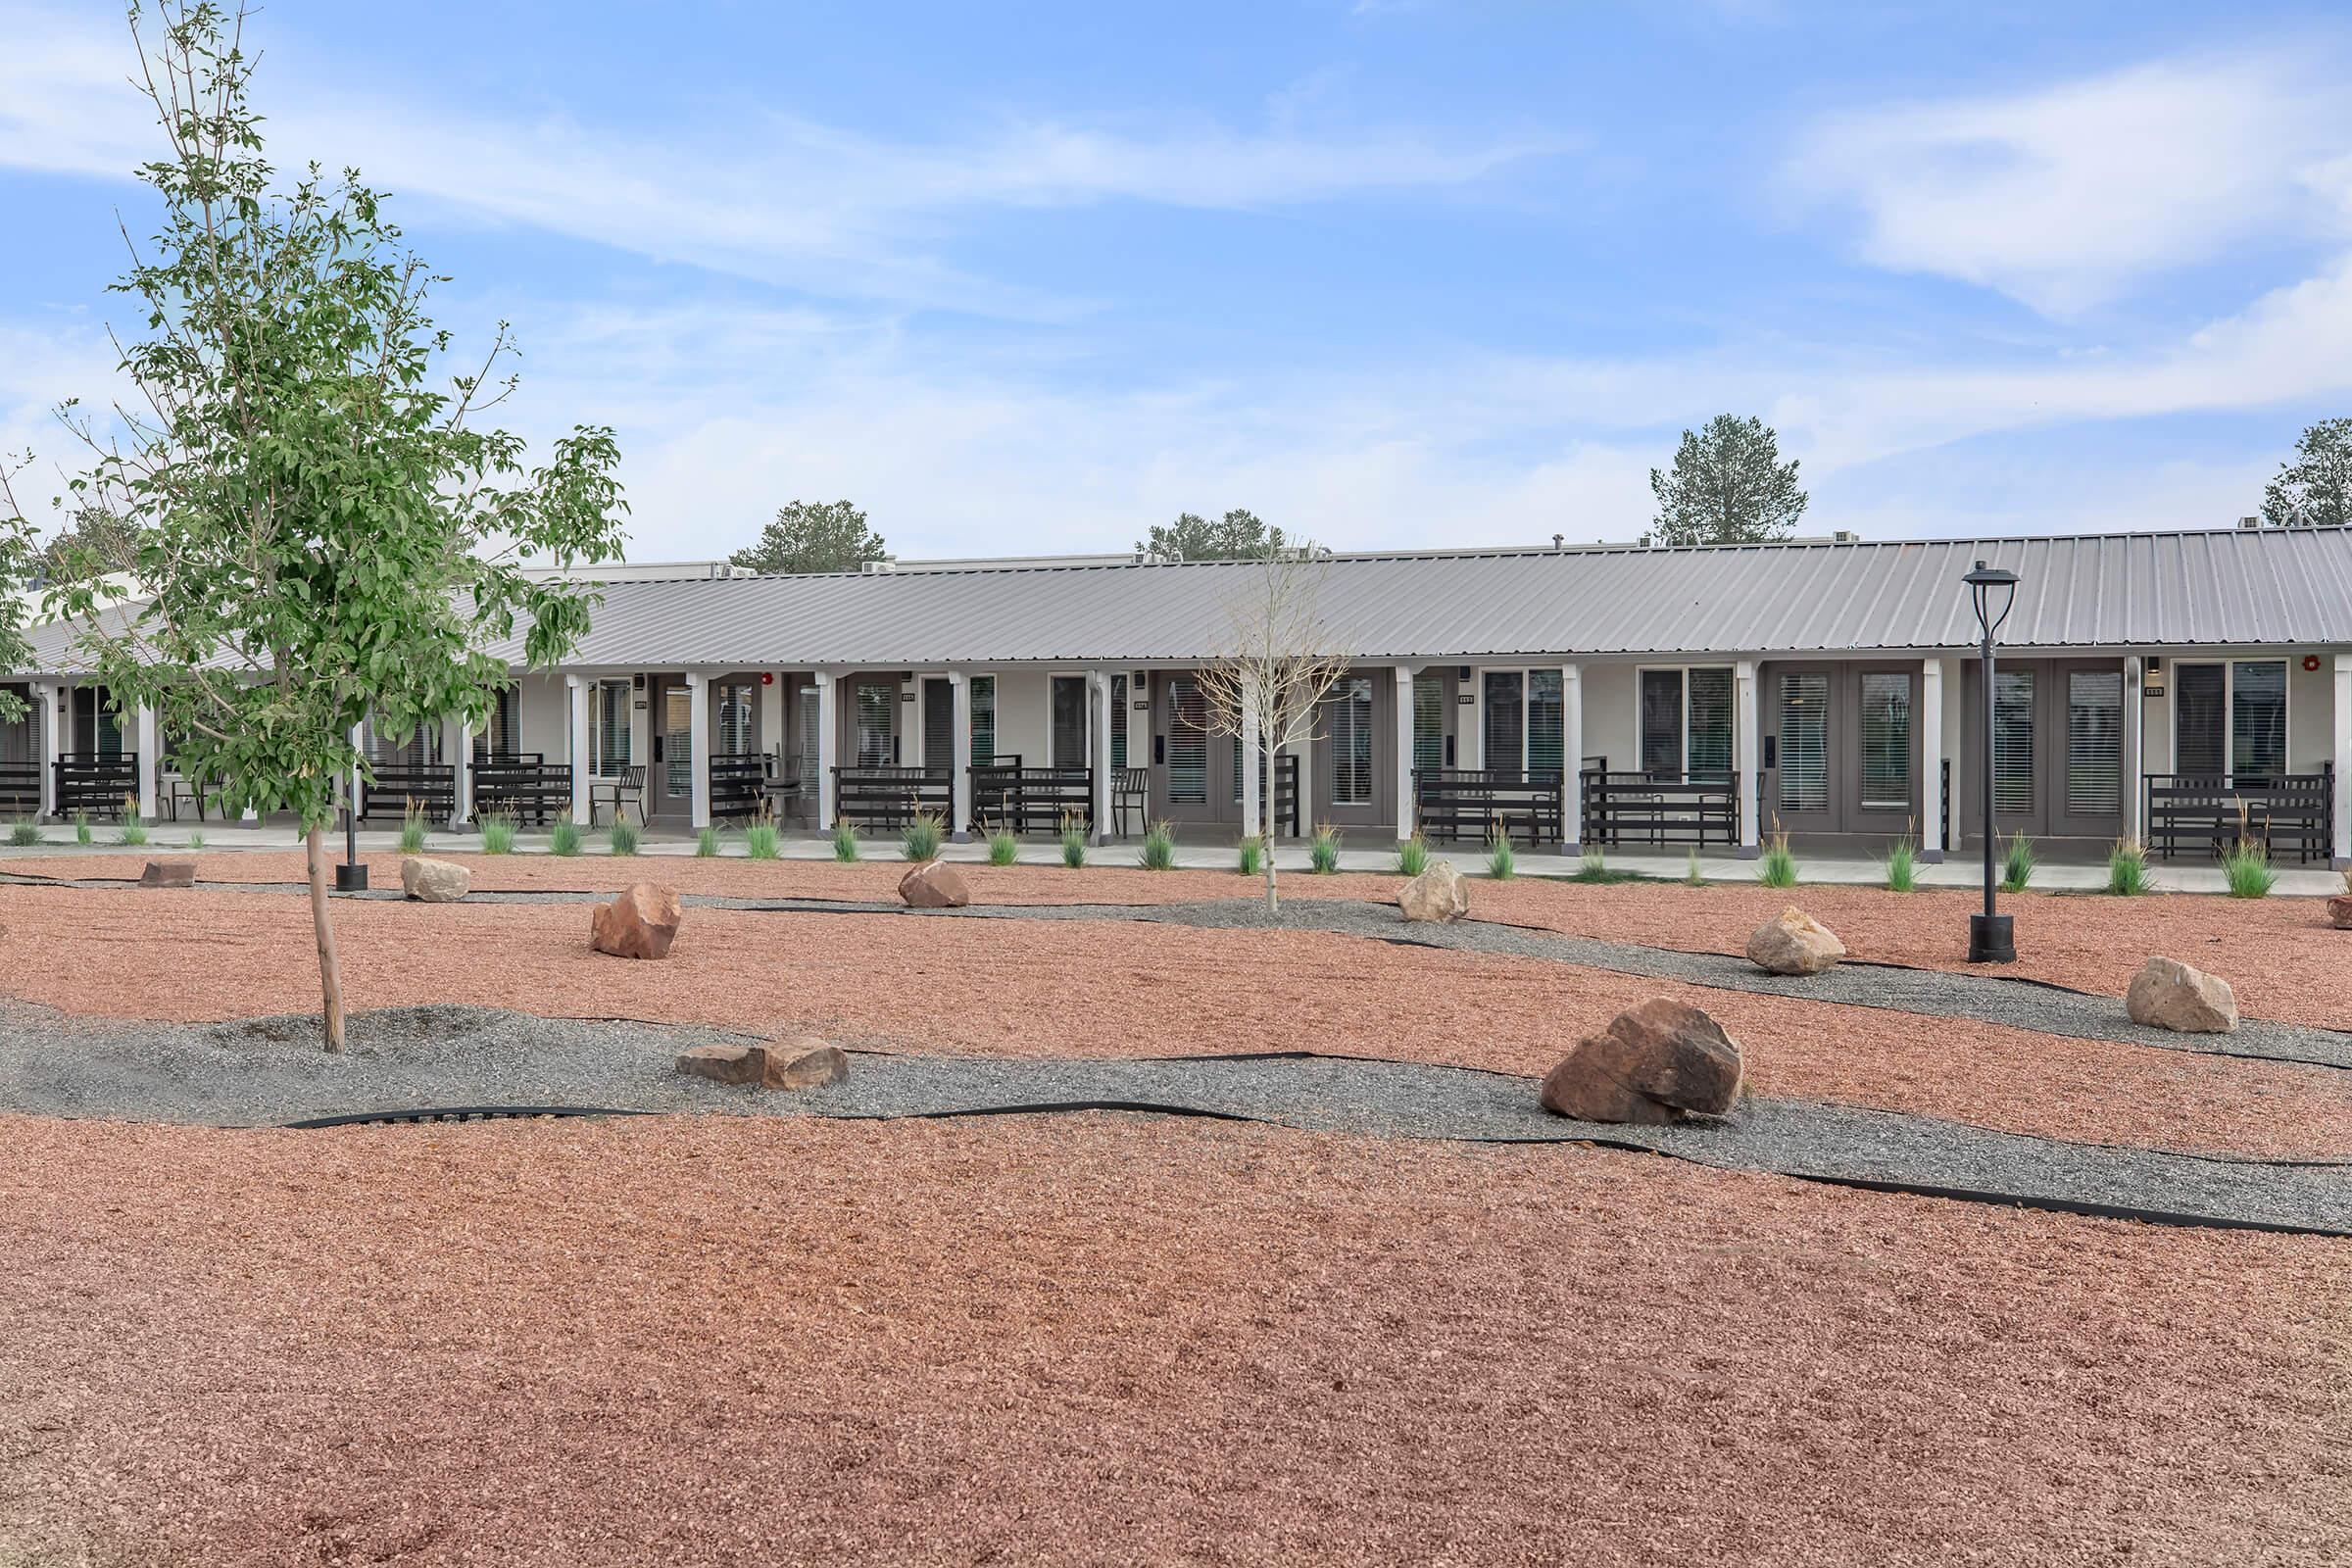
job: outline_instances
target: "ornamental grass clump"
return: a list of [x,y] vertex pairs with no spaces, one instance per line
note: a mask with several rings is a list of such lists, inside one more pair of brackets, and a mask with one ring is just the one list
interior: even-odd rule
[[837,860],[842,863],[855,863],[860,858],[859,839],[857,826],[846,818],[837,819],[832,835],[833,850]]
[[776,822],[763,813],[747,823],[744,829],[745,848],[748,858],[762,860],[771,860],[779,858],[781,842],[780,829]]
[[1070,869],[1082,868],[1086,864],[1088,848],[1086,830],[1074,816],[1064,814],[1062,819],[1059,836],[1063,864]]
[[188,841],[188,848],[192,851],[202,850],[205,846],[205,838],[202,831],[190,833]]
[[994,866],[1008,866],[1017,862],[1019,848],[1018,837],[1008,829],[998,828],[989,835],[989,863]]
[[88,811],[84,809],[76,809],[73,814],[72,820],[75,841],[78,845],[87,846],[93,842],[93,832]]
[[582,847],[582,831],[567,811],[557,816],[550,833],[550,854],[561,857],[577,857]]
[[1762,885],[1777,889],[1787,889],[1796,885],[1798,878],[1797,863],[1785,829],[1776,832],[1766,845],[1759,861],[1758,880]]
[[616,814],[610,828],[608,844],[609,854],[615,857],[635,857],[639,851],[641,834],[638,825],[624,815]]
[[1176,848],[1173,824],[1162,819],[1149,826],[1142,845],[1141,861],[1143,868],[1154,871],[1170,870],[1174,867]]
[[1265,850],[1262,840],[1255,836],[1240,840],[1237,847],[1237,868],[1240,874],[1251,877],[1259,876],[1263,868]]
[[1322,823],[1317,826],[1310,844],[1310,868],[1314,874],[1326,875],[1339,871],[1342,832],[1330,823]]
[[923,810],[915,813],[906,824],[902,835],[903,856],[906,860],[919,863],[939,858],[945,837],[945,820],[935,812]]
[[1694,887],[1700,886],[1704,883],[1699,853],[1696,847],[1688,850],[1686,874],[1684,880],[1687,885]]
[[30,817],[21,816],[11,821],[8,843],[13,847],[32,847],[45,843],[45,834],[40,824]]
[[721,830],[713,823],[698,829],[695,854],[697,858],[718,858],[721,853]]
[[2013,893],[2023,891],[2029,884],[2038,863],[2033,844],[2021,831],[2010,836],[2002,860],[2002,891]]
[[150,841],[147,827],[134,816],[126,817],[117,842],[125,847],[143,847]]
[[412,799],[405,803],[402,824],[399,835],[399,848],[405,854],[417,854],[426,847],[428,827],[425,817],[417,802]]
[[1410,837],[1399,844],[1396,852],[1396,874],[1407,877],[1418,877],[1426,870],[1429,862],[1429,854],[1426,839],[1417,829]]
[[2266,897],[2273,889],[2277,876],[2269,862],[2267,848],[2259,842],[2242,836],[2223,856],[2222,866],[2229,895],[2233,898],[2248,899]]
[[2107,890],[2111,894],[2128,897],[2140,895],[2149,891],[2151,884],[2145,849],[2139,842],[2127,836],[2118,839],[2109,851]]
[[514,851],[515,840],[515,827],[512,818],[503,812],[490,812],[480,818],[481,853],[485,855],[507,855]]
[[1495,880],[1512,880],[1515,875],[1515,853],[1507,836],[1498,836],[1491,841],[1487,860],[1487,870],[1490,877]]
[[1892,843],[1887,852],[1884,864],[1886,888],[1898,894],[1915,891],[1917,883],[1917,849],[1910,837],[1906,836]]

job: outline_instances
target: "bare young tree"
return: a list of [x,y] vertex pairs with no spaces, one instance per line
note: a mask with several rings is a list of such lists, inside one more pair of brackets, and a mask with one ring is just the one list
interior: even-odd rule
[[1277,876],[1272,848],[1272,803],[1263,760],[1289,746],[1310,745],[1316,738],[1321,704],[1350,667],[1319,612],[1324,564],[1311,550],[1286,550],[1237,571],[1246,583],[1226,604],[1230,624],[1226,650],[1198,674],[1204,710],[1201,724],[1208,732],[1231,737],[1244,749],[1244,763],[1261,782],[1257,827],[1267,910],[1278,911]]

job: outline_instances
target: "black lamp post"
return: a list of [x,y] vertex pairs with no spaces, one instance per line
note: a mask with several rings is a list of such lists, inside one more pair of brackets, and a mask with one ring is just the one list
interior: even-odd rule
[[2013,604],[2018,575],[2008,569],[1989,567],[1981,559],[1963,579],[1969,586],[1981,631],[1984,703],[1983,762],[1984,796],[1983,838],[1984,911],[1971,917],[1968,962],[2014,962],[2013,918],[1996,912],[1994,807],[1995,638]]

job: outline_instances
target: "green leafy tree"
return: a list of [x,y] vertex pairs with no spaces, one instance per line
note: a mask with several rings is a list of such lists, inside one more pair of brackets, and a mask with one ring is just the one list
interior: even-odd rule
[[1808,497],[1798,484],[1798,462],[1780,462],[1775,432],[1758,418],[1719,415],[1697,432],[1684,431],[1670,471],[1650,470],[1650,484],[1659,509],[1651,526],[1655,542],[1667,545],[1740,543],[1787,538],[1806,508]]
[[131,298],[148,333],[124,348],[122,368],[139,395],[102,429],[68,404],[65,420],[91,448],[91,467],[72,484],[74,504],[125,521],[138,591],[89,578],[53,590],[85,658],[124,708],[152,706],[184,765],[224,808],[294,812],[305,835],[328,1051],[345,1041],[341,982],[326,896],[322,831],[342,802],[345,780],[368,765],[353,738],[368,717],[392,732],[451,714],[481,723],[510,671],[485,646],[517,630],[532,666],[556,662],[586,631],[594,596],[574,583],[526,579],[519,561],[594,562],[618,556],[624,506],[613,474],[619,456],[610,429],[578,426],[531,467],[519,437],[473,425],[514,383],[488,379],[512,348],[502,322],[479,371],[442,381],[438,364],[451,339],[424,313],[431,275],[353,170],[330,184],[314,166],[288,189],[275,186],[250,102],[241,14],[169,0],[157,10],[163,35],[151,56],[134,4],[130,29],[172,156],[140,171],[163,199],[164,226],[114,288]]
[[[36,605],[30,589],[39,559],[32,526],[11,500],[8,482],[16,466],[30,461],[28,454],[14,466],[6,454],[0,454],[0,671],[26,670],[32,664],[32,655],[25,633]],[[27,710],[24,699],[8,687],[0,686],[0,722],[17,722]]]
[[1193,513],[1181,514],[1173,523],[1152,526],[1148,540],[1137,542],[1136,550],[1179,561],[1200,561],[1267,559],[1281,552],[1288,542],[1282,529],[1268,525],[1248,510],[1233,509],[1214,521]]
[[2266,487],[2262,515],[2272,526],[2345,526],[2352,523],[2352,418],[2332,418],[2308,426],[2297,442],[2295,459],[2285,464]]
[[796,500],[780,509],[754,547],[732,554],[731,563],[766,573],[793,574],[853,570],[887,558],[884,539],[868,526],[865,513],[845,500],[828,503],[812,503]]
[[95,507],[84,508],[73,523],[50,539],[39,551],[38,573],[46,583],[62,583],[127,569],[136,545],[136,530],[131,524]]

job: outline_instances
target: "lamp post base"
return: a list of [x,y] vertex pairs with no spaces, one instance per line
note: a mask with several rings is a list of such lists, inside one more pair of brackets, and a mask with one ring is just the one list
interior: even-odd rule
[[1970,916],[1970,936],[1968,961],[1972,963],[2004,963],[2014,961],[2013,919],[2008,915],[1977,915]]
[[336,864],[334,887],[337,892],[351,892],[367,890],[368,886],[368,867],[363,863],[347,863]]

